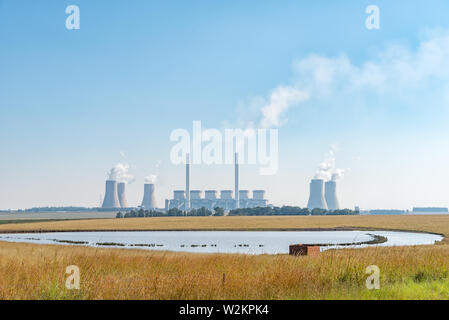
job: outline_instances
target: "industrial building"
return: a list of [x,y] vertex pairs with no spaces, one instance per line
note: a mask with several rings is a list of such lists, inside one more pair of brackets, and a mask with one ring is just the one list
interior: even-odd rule
[[212,210],[217,206],[226,210],[230,210],[238,208],[265,207],[267,206],[267,200],[265,200],[265,190],[253,190],[251,199],[249,194],[249,190],[239,190],[239,173],[238,154],[235,152],[235,187],[234,191],[230,190],[221,190],[219,196],[217,196],[218,192],[217,190],[206,190],[204,193],[200,190],[190,190],[190,158],[187,154],[186,165],[186,185],[185,190],[175,190],[173,193],[173,199],[165,201],[165,209],[168,210],[174,208],[182,210],[198,209],[203,207]]
[[[165,200],[165,210],[176,208],[182,210],[198,209],[204,207],[211,210],[218,207],[229,210],[240,208],[267,207],[267,202],[264,190],[253,190],[250,198],[250,190],[239,190],[239,173],[238,154],[235,152],[235,186],[234,190],[221,190],[219,194],[217,190],[206,190],[204,193],[200,190],[190,190],[190,162],[189,155],[187,155],[186,168],[186,186],[185,190],[175,190],[173,194],[173,199],[169,200]],[[126,196],[126,183],[109,179],[106,182],[106,187],[105,194],[102,206],[103,210],[129,208]],[[155,184],[145,182],[143,199],[140,207],[147,210],[157,209],[155,197]]]

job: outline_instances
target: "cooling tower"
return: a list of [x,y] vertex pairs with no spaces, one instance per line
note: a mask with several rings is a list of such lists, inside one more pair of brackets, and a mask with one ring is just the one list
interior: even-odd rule
[[121,208],[128,208],[128,204],[127,202],[125,190],[126,184],[122,182],[120,184],[119,182],[117,186],[118,198],[120,205]]
[[155,186],[154,184],[145,184],[144,187],[144,195],[143,199],[142,204],[141,206],[146,209],[152,209],[156,208],[155,193],[154,194]]
[[339,210],[340,208],[336,193],[336,182],[334,181],[327,181],[325,184],[325,199],[329,210]]
[[324,180],[320,179],[313,179],[310,183],[310,195],[307,207],[311,210],[316,209],[314,208],[323,209],[328,209],[324,195]]
[[117,182],[114,180],[107,180],[106,183],[106,188],[104,200],[102,206],[102,208],[106,208],[111,209],[116,208],[120,208],[120,203],[119,203],[117,187]]

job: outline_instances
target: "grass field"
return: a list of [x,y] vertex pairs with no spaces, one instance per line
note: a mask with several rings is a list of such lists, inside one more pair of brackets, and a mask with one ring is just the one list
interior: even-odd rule
[[[334,299],[449,299],[449,293],[449,216],[362,216],[328,217],[233,217],[163,218],[110,219],[81,221],[63,221],[0,225],[0,232],[47,230],[213,230],[244,230],[339,228],[370,228],[426,231],[443,234],[447,237],[440,245],[432,246],[330,250],[317,257],[293,257],[285,255],[267,255],[257,256],[214,254],[194,254],[118,249],[7,243],[0,243],[0,299],[7,299]],[[81,275],[81,290],[66,290],[65,285],[66,277],[65,270],[68,265],[78,265]],[[381,289],[369,291],[365,286],[366,275],[365,270],[368,265],[377,265],[380,269]]]

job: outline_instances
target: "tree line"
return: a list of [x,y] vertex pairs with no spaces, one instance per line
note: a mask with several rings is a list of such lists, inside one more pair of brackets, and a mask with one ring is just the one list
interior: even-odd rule
[[[282,207],[266,207],[244,208],[234,209],[229,212],[228,216],[291,216],[300,215],[304,216],[309,215],[317,216],[326,215],[359,215],[358,211],[347,209],[335,210],[315,209],[311,210],[307,208],[294,207],[290,206],[284,206]],[[170,209],[166,212],[154,210],[146,210],[142,209],[129,211],[124,213],[118,212],[116,216],[118,218],[152,217],[183,216],[224,216],[225,213],[223,208],[217,207],[212,210],[202,207],[202,208],[185,211],[175,208]]]
[[267,207],[247,208],[235,209],[230,211],[229,214],[231,216],[279,216],[310,215],[356,215],[360,213],[349,209],[333,210],[329,210],[316,208],[311,210],[307,208],[303,208],[290,206],[285,206],[281,207]]

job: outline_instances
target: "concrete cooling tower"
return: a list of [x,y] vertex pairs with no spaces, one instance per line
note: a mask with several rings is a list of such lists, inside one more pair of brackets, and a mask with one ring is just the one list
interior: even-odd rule
[[325,184],[325,199],[329,210],[339,210],[340,208],[336,193],[336,182],[334,181],[327,181]]
[[324,180],[320,179],[313,179],[310,183],[310,195],[307,207],[311,210],[316,209],[314,208],[323,209],[328,209],[324,195]]
[[156,208],[155,193],[154,194],[155,185],[153,184],[145,184],[144,187],[144,195],[142,203],[142,207],[143,207],[146,209],[152,209]]
[[126,188],[126,183],[120,182],[122,183],[118,183],[117,187],[118,197],[121,208],[128,208],[128,204],[127,202],[125,190]]
[[114,180],[107,180],[106,183],[106,188],[104,200],[102,206],[102,208],[112,209],[113,208],[120,208],[120,203],[118,197],[117,182]]

